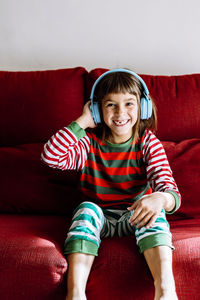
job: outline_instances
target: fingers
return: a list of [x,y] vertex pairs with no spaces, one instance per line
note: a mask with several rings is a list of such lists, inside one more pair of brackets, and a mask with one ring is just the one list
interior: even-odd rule
[[129,223],[133,226],[137,226],[135,227],[140,228],[146,226],[148,228],[150,228],[154,223],[157,217],[158,216],[151,214],[153,213],[149,213],[145,214],[146,213],[140,213],[138,217],[133,220],[129,220]]
[[137,202],[136,202],[131,206],[131,210],[135,210],[134,211],[129,221],[133,226],[137,224],[143,220],[145,216],[147,216],[150,212],[147,206],[142,202],[142,198]]
[[135,203],[133,203],[130,207],[126,208],[130,211],[134,210],[137,206],[138,205],[136,201]]
[[156,220],[158,216],[155,212],[152,211],[139,206],[139,208],[138,206],[131,217],[130,216],[129,222],[132,226],[136,226],[138,228],[144,227],[148,228],[152,227]]
[[152,217],[146,226],[146,228],[150,228],[154,225],[156,220],[158,216],[157,215],[153,215]]
[[138,228],[144,227],[149,228],[153,226],[157,218],[157,215],[153,215],[150,213],[146,214],[148,215],[142,214],[141,214],[135,219],[134,220],[134,221],[129,220],[129,222],[132,226],[136,226]]
[[129,220],[129,224],[130,222],[132,226],[133,226],[139,223],[144,217],[146,213],[143,213],[145,212],[141,209],[143,208],[137,207],[133,213]]
[[137,228],[139,228],[144,227],[149,228],[153,226],[163,207],[163,202],[162,198],[160,194],[154,193],[150,195],[145,195],[142,197],[128,208],[129,211],[134,211],[132,215],[129,220],[129,223],[133,226],[137,226]]
[[89,102],[86,102],[85,106],[84,104],[83,112],[88,112],[86,113],[90,112],[90,109],[91,101],[87,101]]
[[83,110],[83,114],[85,121],[85,122],[87,125],[86,129],[87,128],[95,128],[97,126],[94,122],[90,108],[91,102],[92,101],[88,101],[84,106]]

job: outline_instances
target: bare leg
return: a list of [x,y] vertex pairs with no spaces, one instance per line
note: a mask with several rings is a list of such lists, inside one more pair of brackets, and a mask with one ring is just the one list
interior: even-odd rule
[[67,258],[69,266],[68,270],[67,285],[67,291],[68,291],[67,295],[66,300],[86,300],[85,289],[86,291],[86,285],[91,268],[94,260],[95,256],[82,253],[73,253],[67,256],[69,257]]
[[154,300],[178,300],[178,298],[175,289],[175,285],[172,268],[172,249],[167,246],[156,246],[158,247],[151,248],[144,251],[144,255],[151,272],[154,280],[155,292],[155,296]]

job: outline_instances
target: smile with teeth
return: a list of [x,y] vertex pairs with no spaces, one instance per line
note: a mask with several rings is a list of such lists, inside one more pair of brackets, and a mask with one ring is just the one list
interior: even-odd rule
[[114,124],[117,126],[123,126],[127,124],[129,120],[130,119],[125,119],[127,120],[113,120]]

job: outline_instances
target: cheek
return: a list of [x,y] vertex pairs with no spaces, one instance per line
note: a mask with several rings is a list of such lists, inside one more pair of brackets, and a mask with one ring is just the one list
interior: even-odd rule
[[104,122],[107,123],[107,122],[109,118],[109,113],[106,109],[102,109],[102,113]]
[[112,114],[112,110],[108,108],[104,108],[103,110],[102,108],[103,117],[107,118]]
[[138,119],[139,115],[138,111],[138,107],[139,106],[135,107],[130,111],[132,112],[130,112],[132,116],[134,119]]

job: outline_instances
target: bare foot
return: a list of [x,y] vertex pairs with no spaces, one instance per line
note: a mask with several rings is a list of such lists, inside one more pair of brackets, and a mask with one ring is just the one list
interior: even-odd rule
[[165,289],[167,290],[162,289],[159,287],[160,288],[156,288],[155,292],[155,296],[154,300],[178,300],[178,298],[175,290],[173,289]]

